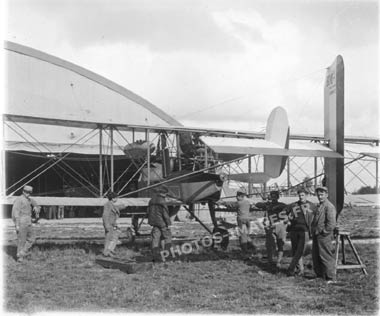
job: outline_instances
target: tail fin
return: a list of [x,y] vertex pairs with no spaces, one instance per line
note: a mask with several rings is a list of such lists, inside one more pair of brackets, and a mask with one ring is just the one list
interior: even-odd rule
[[[324,135],[325,139],[329,140],[329,147],[340,154],[344,155],[344,64],[342,56],[338,55],[331,66],[327,68],[324,92]],[[329,190],[329,200],[336,206],[338,215],[343,208],[344,200],[344,159],[325,158],[325,166],[326,185]]]
[[[275,107],[277,108],[273,109],[267,121],[265,140],[273,143],[287,149],[289,148],[289,135],[290,131],[288,119],[287,114],[284,108],[280,107]],[[280,176],[286,164],[288,156],[276,156],[264,155],[264,173],[272,178],[276,178]]]

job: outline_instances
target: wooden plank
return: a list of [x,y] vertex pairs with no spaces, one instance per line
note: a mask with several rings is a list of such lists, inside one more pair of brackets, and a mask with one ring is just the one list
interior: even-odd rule
[[362,269],[366,267],[365,265],[339,265],[335,268],[338,269],[351,269],[362,268]]
[[[335,242],[335,267],[337,267],[340,265],[338,264],[339,258],[339,235],[336,235]],[[343,245],[343,241],[342,239],[342,243]]]
[[147,271],[153,268],[153,262],[137,262],[137,261],[125,258],[113,258],[100,256],[95,259],[96,263],[106,268],[115,269],[119,269],[119,270],[127,273],[128,274],[132,274]]
[[357,251],[352,242],[349,236],[346,236],[347,239],[352,249],[357,260],[360,264],[361,266],[364,266],[364,267],[362,267],[362,270],[365,275],[367,275],[368,274],[363,263],[362,262]]
[[[341,235],[342,252],[342,263],[345,264],[346,264],[345,248],[344,243],[344,235]],[[339,241],[338,239],[338,243],[339,245]]]

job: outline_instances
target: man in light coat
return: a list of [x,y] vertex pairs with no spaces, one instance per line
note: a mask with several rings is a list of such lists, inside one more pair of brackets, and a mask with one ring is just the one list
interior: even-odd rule
[[239,235],[240,245],[243,253],[245,256],[248,252],[248,245],[250,229],[250,203],[246,197],[246,193],[242,191],[238,191],[236,196],[237,200],[238,207],[237,218],[237,223],[239,228],[239,232],[240,236]]
[[17,236],[17,261],[22,262],[27,255],[34,242],[34,236],[32,226],[32,211],[35,211],[37,218],[39,215],[39,209],[37,204],[34,199],[29,198],[33,191],[33,187],[26,185],[23,189],[23,194],[15,199],[12,209],[12,219],[15,225]]
[[329,283],[335,282],[336,276],[334,256],[332,250],[333,247],[332,242],[334,238],[334,230],[336,226],[336,207],[327,199],[328,195],[328,189],[325,187],[318,187],[316,190],[319,203],[313,217],[311,225],[312,242],[312,250],[313,266],[317,277],[325,279]]
[[126,206],[116,204],[118,198],[117,194],[113,192],[109,192],[107,196],[108,200],[105,204],[103,208],[103,213],[102,218],[105,231],[105,242],[104,246],[103,255],[107,257],[115,257],[115,249],[121,232],[117,222],[120,216],[120,211]]

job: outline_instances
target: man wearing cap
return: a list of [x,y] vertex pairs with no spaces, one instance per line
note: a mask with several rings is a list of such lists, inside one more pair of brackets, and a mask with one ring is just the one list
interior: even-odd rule
[[312,255],[314,270],[317,277],[323,278],[330,283],[335,281],[335,263],[332,251],[332,243],[334,235],[334,230],[336,226],[336,210],[333,204],[327,199],[328,195],[328,189],[325,187],[318,187],[316,190],[319,203],[313,217],[311,225],[312,242]]
[[103,208],[103,213],[102,217],[103,221],[103,225],[105,230],[105,242],[104,246],[103,255],[107,257],[113,257],[115,254],[115,249],[121,232],[118,226],[117,221],[120,216],[120,212],[125,206],[116,204],[117,200],[117,194],[114,192],[109,192],[107,196],[108,200],[105,204]]
[[241,191],[238,191],[236,196],[238,205],[237,219],[237,223],[239,228],[240,240],[240,245],[242,250],[244,254],[247,254],[248,248],[248,242],[250,227],[250,218],[249,214],[250,208],[250,203],[247,199],[246,197],[246,193]]
[[313,217],[313,213],[316,207],[314,204],[307,200],[306,190],[302,187],[297,190],[298,195],[299,199],[297,202],[291,204],[287,207],[289,222],[287,229],[290,235],[292,250],[292,255],[293,257],[287,272],[288,276],[294,276],[297,267],[297,275],[303,275],[304,273],[303,257],[306,245],[309,239],[310,229],[311,222]]
[[256,207],[257,207],[266,211],[263,224],[265,229],[266,235],[266,245],[268,260],[271,263],[273,263],[273,257],[277,244],[277,249],[278,253],[276,265],[277,269],[280,269],[283,256],[284,247],[286,239],[286,224],[284,223],[287,219],[286,210],[285,211],[286,204],[282,203],[278,201],[279,197],[279,191],[270,191],[270,202],[264,203],[256,203]]
[[33,246],[34,238],[32,227],[32,211],[36,212],[36,217],[40,216],[39,215],[39,208],[37,204],[34,199],[30,198],[30,196],[33,190],[32,186],[26,185],[23,189],[23,194],[15,199],[12,209],[12,218],[15,225],[17,236],[17,261],[21,263],[26,255],[27,257],[29,249]]
[[171,232],[169,227],[171,224],[168,208],[166,204],[165,198],[169,190],[165,187],[159,187],[154,190],[153,196],[149,202],[148,207],[148,222],[152,227],[151,235],[152,239],[152,245],[151,243],[153,258],[154,261],[160,261],[160,244],[163,249],[169,250],[171,246]]

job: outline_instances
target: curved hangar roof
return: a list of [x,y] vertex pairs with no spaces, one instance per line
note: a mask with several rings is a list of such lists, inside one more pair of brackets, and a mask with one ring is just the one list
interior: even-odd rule
[[[10,42],[5,42],[5,54],[7,62],[7,78],[6,82],[7,100],[7,105],[4,110],[5,114],[38,116],[36,117],[69,120],[80,120],[92,122],[157,126],[182,125],[163,111],[146,100],[121,86],[101,76],[74,64],[34,49]],[[40,142],[66,142],[77,134],[83,134],[83,130],[74,128],[50,126],[38,126],[22,123]],[[10,130],[6,135],[6,140],[21,141],[20,137]],[[46,133],[47,128],[52,132]]]

